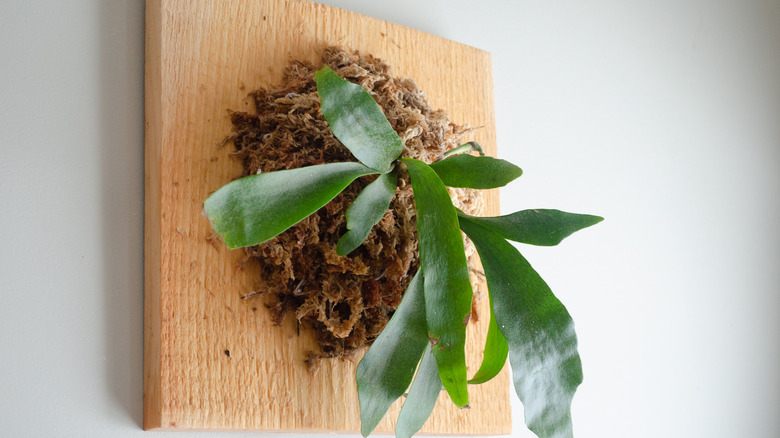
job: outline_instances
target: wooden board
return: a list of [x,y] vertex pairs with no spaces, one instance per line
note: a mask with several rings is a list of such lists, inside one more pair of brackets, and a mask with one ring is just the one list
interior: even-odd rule
[[[272,325],[265,309],[242,302],[239,296],[253,289],[253,264],[241,269],[243,250],[229,251],[219,243],[209,244],[210,226],[201,213],[202,202],[210,193],[240,174],[240,163],[230,157],[230,148],[216,146],[231,130],[227,109],[248,109],[247,92],[280,82],[283,67],[293,58],[313,61],[325,45],[338,44],[383,58],[393,66],[395,76],[415,78],[435,108],[445,108],[454,122],[484,127],[472,136],[495,155],[494,113],[490,56],[485,52],[404,27],[305,1],[285,0],[181,0],[149,0],[147,5],[146,64],[145,356],[144,429],[234,429],[280,431],[359,431],[359,410],[354,378],[356,363],[339,360],[325,361],[317,372],[309,372],[303,362],[305,352],[315,346],[306,331],[297,336],[294,322],[282,327]],[[494,382],[470,387],[471,410],[456,410],[444,392],[423,431],[428,433],[505,434],[510,432],[509,382],[507,369]],[[472,374],[480,362],[487,317],[469,331],[468,364]],[[376,431],[392,432],[400,404],[395,404]],[[497,192],[487,194],[491,214],[498,213]]]

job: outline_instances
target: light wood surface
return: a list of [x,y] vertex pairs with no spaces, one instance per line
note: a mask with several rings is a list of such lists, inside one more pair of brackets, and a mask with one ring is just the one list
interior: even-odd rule
[[[302,330],[298,336],[293,320],[280,327],[272,325],[265,308],[244,303],[239,296],[253,289],[253,263],[242,268],[243,250],[229,251],[219,242],[209,243],[210,227],[200,210],[203,201],[212,192],[241,173],[240,163],[230,157],[230,147],[217,148],[218,143],[231,131],[228,110],[249,109],[248,91],[280,82],[283,67],[293,58],[314,61],[325,45],[338,44],[383,58],[393,66],[395,76],[415,78],[435,108],[445,108],[454,122],[484,127],[472,135],[491,155],[495,155],[494,107],[490,55],[485,52],[394,24],[310,2],[293,0],[201,1],[148,0],[146,14],[146,92],[145,337],[144,429],[238,429],[280,431],[359,431],[359,414],[355,380],[356,361],[326,360],[317,372],[309,372],[303,362],[306,350],[314,348],[312,337]],[[495,381],[470,388],[471,410],[457,410],[443,393],[423,432],[463,434],[505,434],[510,432],[509,379],[506,368]],[[470,375],[479,367],[488,317],[471,326],[467,351]],[[396,403],[376,430],[391,432],[401,403]],[[486,193],[490,214],[498,214],[497,192]]]

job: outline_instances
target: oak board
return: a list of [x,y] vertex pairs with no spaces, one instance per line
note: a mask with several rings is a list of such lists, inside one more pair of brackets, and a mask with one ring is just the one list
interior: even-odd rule
[[[279,83],[283,69],[291,59],[314,61],[325,46],[335,44],[372,54],[391,63],[394,76],[415,78],[434,108],[444,108],[454,122],[484,127],[471,135],[495,156],[494,106],[490,55],[483,51],[391,23],[303,0],[148,0],[146,9],[145,294],[144,429],[247,430],[297,432],[358,432],[360,423],[355,378],[356,361],[326,360],[316,372],[309,372],[304,363],[306,351],[314,348],[313,339],[304,329],[297,334],[294,321],[274,327],[265,308],[249,305],[239,297],[253,288],[253,263],[243,264],[243,250],[228,251],[221,243],[208,239],[213,234],[200,209],[208,194],[241,174],[241,164],[230,156],[230,148],[217,146],[232,131],[228,111],[249,109],[248,91]],[[506,434],[510,432],[509,379],[506,367],[499,377],[486,384],[470,387],[471,410],[458,410],[443,393],[423,432],[441,434]],[[483,318],[470,326],[467,352],[470,374],[478,369],[488,318]],[[392,432],[401,403],[396,403],[378,427],[376,432]],[[487,192],[488,214],[498,214],[497,192]]]

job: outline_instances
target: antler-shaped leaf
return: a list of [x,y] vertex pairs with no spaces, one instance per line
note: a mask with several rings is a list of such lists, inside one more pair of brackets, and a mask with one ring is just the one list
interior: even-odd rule
[[399,306],[385,328],[374,342],[357,366],[357,386],[360,406],[361,432],[364,436],[368,436],[380,421],[394,401],[405,392],[412,380],[414,373],[427,344],[427,329],[425,320],[424,283],[422,272],[418,270],[406,291]]
[[396,438],[409,438],[422,428],[432,412],[442,388],[436,361],[431,350],[431,345],[428,344],[418,370],[399,415],[396,426]]
[[358,160],[382,173],[390,171],[393,163],[400,155],[403,149],[402,141],[392,127],[379,106],[365,89],[359,85],[347,81],[326,66],[314,74],[321,103],[321,110],[333,133],[352,153]]
[[458,224],[458,217],[445,186],[430,166],[418,160],[403,158],[410,175],[414,192],[417,221],[420,263],[426,280],[424,284],[428,333],[442,383],[455,405],[462,407],[468,405],[467,381],[465,355],[466,324],[471,311],[472,294],[462,236]]
[[373,226],[381,220],[387,210],[394,195],[397,182],[397,172],[392,172],[379,175],[377,179],[367,186],[362,191],[346,211],[347,228],[348,232],[343,235],[338,242],[336,250],[338,255],[346,255],[361,245],[369,234]]
[[571,402],[577,387],[582,381],[581,361],[577,349],[577,342],[572,319],[567,311],[540,276],[513,246],[496,233],[464,216],[460,216],[460,226],[473,241],[482,260],[497,322],[509,345],[509,357],[513,372],[515,389],[524,406],[526,425],[541,438],[572,438]]
[[477,157],[466,154],[457,155],[434,162],[430,166],[438,175],[447,187],[462,187],[478,189],[488,189],[502,187],[522,175],[522,169],[507,161],[486,156]]
[[484,383],[492,379],[499,373],[506,363],[508,352],[508,344],[504,336],[501,332],[497,324],[493,308],[493,299],[491,295],[489,299],[490,309],[490,321],[483,354],[483,360],[480,367],[474,376],[467,382],[470,384],[479,384]]
[[220,235],[227,246],[232,249],[260,244],[274,237],[308,216],[326,204],[358,177],[378,173],[374,170],[359,163],[332,163],[248,176],[227,184],[212,194],[204,203],[204,211],[216,233]]
[[552,209],[535,209],[516,212],[505,216],[489,217],[481,217],[469,216],[462,212],[458,213],[460,217],[464,217],[487,228],[506,239],[528,244],[543,246],[554,246],[575,232],[603,221],[602,217],[592,215],[569,213]]

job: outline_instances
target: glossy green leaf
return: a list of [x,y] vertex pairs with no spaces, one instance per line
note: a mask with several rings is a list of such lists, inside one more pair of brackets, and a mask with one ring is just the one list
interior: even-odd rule
[[461,154],[437,161],[430,165],[447,187],[462,187],[478,189],[489,189],[503,186],[522,175],[522,169],[507,161],[486,156],[477,157],[466,154]]
[[347,227],[348,231],[339,240],[336,250],[338,255],[346,255],[361,245],[369,234],[373,226],[380,221],[388,209],[394,195],[397,182],[397,176],[396,171],[380,175],[376,180],[364,188],[346,212]]
[[436,361],[431,351],[431,345],[427,346],[417,373],[399,415],[395,430],[396,438],[409,438],[419,431],[428,419],[434,408],[438,397],[442,389],[442,385],[439,375]]
[[352,153],[362,163],[383,173],[391,170],[392,163],[399,157],[403,149],[402,141],[393,129],[381,109],[367,91],[359,85],[345,80],[326,66],[314,74],[322,112],[333,133]]
[[458,217],[445,186],[430,166],[418,160],[403,158],[411,177],[417,215],[418,239],[420,262],[425,278],[425,296],[428,336],[432,344],[432,350],[437,361],[442,384],[456,405],[462,407],[468,404],[467,381],[465,355],[466,324],[471,311],[472,292],[462,237],[458,224]]
[[603,221],[602,217],[590,215],[570,213],[551,209],[535,209],[516,212],[508,215],[495,217],[473,217],[460,212],[458,214],[491,230],[506,239],[528,244],[543,246],[553,246],[559,244],[562,240],[575,232]]
[[482,384],[494,378],[503,368],[506,362],[508,353],[508,345],[506,340],[498,327],[493,309],[493,299],[491,295],[490,300],[490,319],[483,357],[482,364],[472,379],[467,382],[470,384]]
[[514,384],[517,393],[524,406],[526,424],[540,438],[572,438],[571,402],[577,387],[582,381],[582,371],[573,322],[567,310],[553,294],[548,286],[514,246],[489,229],[461,215],[461,227],[472,240],[483,263],[490,295],[493,297],[496,320],[509,345],[509,357],[513,372]]
[[443,153],[443,158],[446,158],[452,155],[454,155],[467,152],[476,151],[481,155],[479,156],[484,156],[485,152],[479,143],[471,141]]
[[385,328],[374,342],[357,366],[357,386],[360,408],[362,436],[368,436],[386,413],[391,404],[405,392],[412,380],[415,371],[427,344],[427,330],[425,321],[424,282],[422,273],[419,269],[406,291],[399,306]]
[[326,204],[358,177],[375,173],[376,171],[359,163],[333,163],[259,174],[245,177],[227,184],[212,194],[204,203],[204,210],[216,233],[220,235],[227,246],[231,249],[259,244],[274,237],[308,216]]

